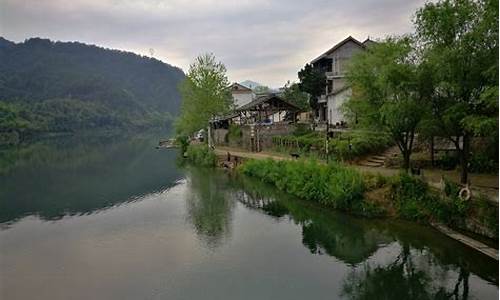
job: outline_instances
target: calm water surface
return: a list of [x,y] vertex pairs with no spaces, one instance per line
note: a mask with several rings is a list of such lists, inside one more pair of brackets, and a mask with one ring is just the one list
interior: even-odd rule
[[498,299],[498,263],[459,244],[426,227],[404,222],[360,219],[325,210],[278,193],[268,186],[247,178],[237,177],[218,172],[177,166],[175,150],[154,150],[158,138],[60,138],[15,149],[0,150],[0,299],[339,299]]

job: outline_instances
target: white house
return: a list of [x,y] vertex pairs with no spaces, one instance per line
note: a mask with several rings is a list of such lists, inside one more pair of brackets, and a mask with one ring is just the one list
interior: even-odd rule
[[244,105],[249,103],[257,97],[253,91],[253,90],[238,83],[233,83],[231,86],[231,91],[235,106],[238,108]]
[[328,123],[334,126],[342,126],[346,124],[346,120],[341,109],[342,105],[352,96],[352,89],[347,85],[345,77],[348,64],[353,55],[360,51],[364,51],[373,41],[369,39],[361,42],[350,36],[349,36],[315,59],[311,63],[314,68],[324,73],[327,79],[327,83],[324,94],[319,97],[318,104],[318,111],[316,112],[317,120],[321,123]]

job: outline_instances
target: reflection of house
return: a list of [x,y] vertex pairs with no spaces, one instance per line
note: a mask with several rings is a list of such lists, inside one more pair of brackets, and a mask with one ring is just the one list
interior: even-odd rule
[[231,85],[231,93],[234,100],[234,103],[236,107],[237,108],[249,103],[253,100],[255,99],[255,94],[253,90],[238,83],[235,83]]
[[327,83],[324,94],[318,99],[318,105],[317,118],[319,122],[329,122],[329,124],[338,126],[346,122],[341,110],[341,107],[345,101],[351,97],[352,91],[346,82],[345,76],[348,64],[352,56],[356,53],[365,49],[370,44],[374,42],[369,39],[361,42],[349,36],[315,59],[311,63],[315,69],[319,70],[326,75]]

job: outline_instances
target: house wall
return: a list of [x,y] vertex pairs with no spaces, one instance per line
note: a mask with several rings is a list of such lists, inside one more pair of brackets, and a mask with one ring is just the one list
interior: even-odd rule
[[348,41],[340,47],[333,52],[328,55],[327,57],[332,59],[332,72],[334,76],[345,75],[350,58],[356,53],[363,50],[360,46],[352,41]]
[[347,121],[344,116],[342,112],[342,105],[350,98],[352,94],[352,90],[349,88],[345,90],[338,93],[334,95],[329,95],[327,102],[327,109],[329,124],[332,125],[340,124],[343,120],[345,122]]
[[236,107],[240,107],[250,102],[254,99],[254,95],[253,92],[249,92],[241,93],[243,92],[239,92],[237,93],[233,93],[232,96],[234,100],[234,105],[235,103]]

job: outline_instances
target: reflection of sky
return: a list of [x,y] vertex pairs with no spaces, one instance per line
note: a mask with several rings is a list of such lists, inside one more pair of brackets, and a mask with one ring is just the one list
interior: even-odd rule
[[30,37],[42,37],[66,41],[78,41],[131,51],[150,56],[149,49],[153,47],[155,57],[180,67],[187,71],[189,64],[201,52],[212,52],[228,66],[230,81],[255,80],[274,87],[282,86],[287,80],[296,80],[298,70],[306,63],[349,35],[362,40],[368,37],[382,38],[388,35],[408,33],[412,30],[411,18],[417,8],[423,5],[424,0],[374,0],[354,1],[332,0],[293,1],[285,0],[248,0],[242,1],[220,0],[72,0],[1,0],[0,5],[0,36],[19,42]]
[[[383,244],[363,262],[354,267],[333,256],[312,254],[302,243],[302,226],[289,217],[278,218],[266,215],[260,209],[253,209],[228,196],[235,194],[209,180],[209,186],[218,187],[217,192],[225,195],[232,204],[227,212],[232,216],[224,230],[230,230],[231,234],[220,240],[215,248],[199,236],[207,233],[193,226],[188,203],[193,193],[203,196],[204,192],[191,190],[202,186],[190,184],[205,179],[192,177],[181,181],[169,190],[146,195],[136,201],[88,215],[68,216],[56,221],[42,221],[35,217],[23,218],[8,230],[0,231],[0,276],[2,299],[240,299],[330,299],[340,295],[346,278],[355,267],[362,274],[364,265],[387,267],[402,252],[399,242]],[[451,286],[456,278],[454,267],[447,271],[433,261],[433,255],[427,250],[412,249],[411,253],[418,268],[440,277],[433,284]],[[472,294],[481,299],[489,299],[489,295],[498,295],[498,288],[473,275],[469,279]],[[200,212],[200,216],[208,216],[212,208],[209,204],[196,207],[209,212]],[[367,225],[367,236],[376,233],[374,228]],[[198,201],[210,201],[214,199],[203,197]]]

